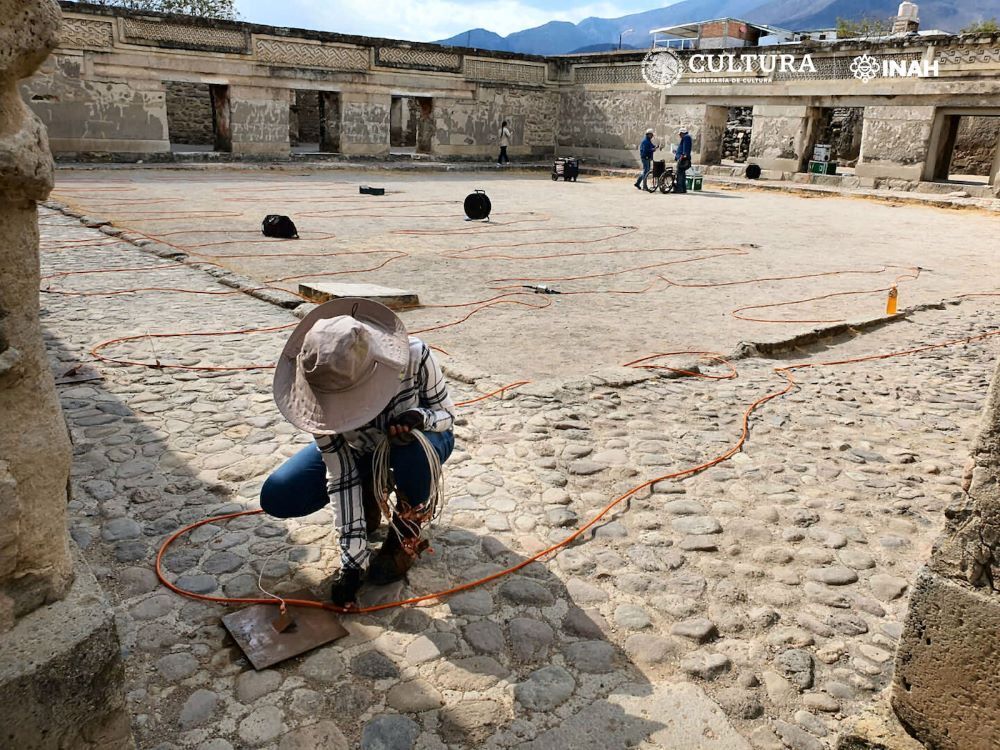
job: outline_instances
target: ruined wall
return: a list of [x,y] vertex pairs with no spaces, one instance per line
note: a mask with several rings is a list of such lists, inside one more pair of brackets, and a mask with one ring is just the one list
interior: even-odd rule
[[214,137],[211,92],[208,84],[169,81],[164,84],[169,133],[169,139],[172,144],[205,145],[214,145]]
[[506,120],[511,133],[511,143],[507,153],[512,157],[540,157],[552,155],[554,148],[554,136],[559,110],[559,94],[548,89],[523,89],[504,86],[480,85],[477,99],[434,99],[434,152],[449,156],[473,156],[481,154],[494,159],[499,152],[499,135],[502,122]]
[[1000,142],[1000,116],[988,117],[967,116],[961,118],[950,169],[951,173],[967,175],[990,175]]
[[[940,160],[942,119],[951,110],[966,115],[990,111],[1000,96],[1000,35],[970,39],[905,38],[881,43],[876,51],[884,59],[905,64],[933,58],[941,76],[857,79],[849,67],[858,54],[872,51],[871,44],[845,41],[817,47],[788,47],[786,53],[815,56],[814,70],[744,71],[728,82],[684,67],[679,79],[662,92],[644,81],[642,52],[545,58],[151,13],[138,14],[117,8],[65,2],[68,13],[61,48],[23,93],[51,131],[56,153],[72,159],[89,152],[116,159],[126,154],[168,157],[166,81],[181,80],[230,88],[232,150],[238,158],[288,158],[292,143],[317,141],[316,101],[311,93],[300,104],[296,90],[334,92],[342,102],[339,151],[350,156],[381,157],[387,155],[390,141],[410,143],[401,130],[414,118],[391,117],[390,97],[433,102],[431,128],[419,118],[419,150],[447,158],[493,158],[496,154],[500,121],[508,119],[513,135],[512,156],[542,158],[556,150],[598,162],[635,166],[637,146],[647,126],[657,129],[662,145],[674,143],[680,125],[692,130],[695,162],[716,163],[722,158],[727,109],[754,105],[757,111],[747,160],[767,170],[789,173],[804,169],[814,143],[836,137],[823,132],[831,108],[867,108],[857,175],[862,181],[931,179]],[[849,163],[859,149],[856,127],[838,139]],[[220,138],[219,150],[228,150],[228,138]]]
[[794,172],[799,171],[810,157],[815,139],[819,113],[814,108],[799,106],[777,106],[759,105],[753,108],[753,125],[749,155],[749,159],[767,169]]
[[937,750],[986,750],[1000,747],[1000,672],[996,663],[1000,648],[1000,368],[996,369],[973,454],[973,469],[965,503],[949,512],[949,521],[926,569],[920,573],[911,596],[908,616],[897,654],[891,702],[898,715],[920,741]]
[[341,140],[341,151],[346,155],[386,156],[389,152],[390,134],[390,95],[342,93],[341,97],[342,105]]
[[286,90],[256,86],[252,87],[230,86],[232,153],[243,156],[254,156],[274,153],[280,144],[280,154],[287,155],[289,148],[289,108]]
[[30,80],[22,83],[22,91],[32,110],[47,128],[52,151],[74,156],[89,152],[105,154],[152,153],[169,151],[166,99],[164,88],[158,81],[128,80],[93,75],[86,72],[84,54],[51,55]]
[[856,169],[857,176],[866,177],[883,177],[918,180],[922,177],[928,157],[930,139],[933,131],[935,116],[935,106],[870,106],[865,108],[860,161]]

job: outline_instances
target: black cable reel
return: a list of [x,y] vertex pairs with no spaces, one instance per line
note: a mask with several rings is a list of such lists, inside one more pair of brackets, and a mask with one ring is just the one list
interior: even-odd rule
[[490,200],[484,191],[477,189],[466,197],[464,201],[464,211],[468,220],[489,220],[489,216],[492,207]]

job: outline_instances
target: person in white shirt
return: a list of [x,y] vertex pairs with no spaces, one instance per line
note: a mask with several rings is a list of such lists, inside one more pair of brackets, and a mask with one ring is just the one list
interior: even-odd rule
[[508,122],[504,120],[501,126],[499,135],[500,151],[497,161],[497,165],[499,166],[510,162],[509,158],[507,154],[507,149],[510,144],[511,132],[508,127]]

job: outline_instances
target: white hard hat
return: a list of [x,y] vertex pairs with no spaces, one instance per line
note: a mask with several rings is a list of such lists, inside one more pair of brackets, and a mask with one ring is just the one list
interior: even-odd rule
[[679,129],[679,133],[682,134],[688,134],[689,131],[688,130],[686,127],[682,127]]
[[646,134],[648,135],[652,135],[656,133],[655,132],[654,129],[650,128],[646,130]]

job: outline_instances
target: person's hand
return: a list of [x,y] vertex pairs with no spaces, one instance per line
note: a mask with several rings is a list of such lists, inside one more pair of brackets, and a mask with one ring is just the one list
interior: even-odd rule
[[391,438],[399,438],[406,435],[414,430],[418,430],[423,429],[425,422],[425,417],[423,413],[417,410],[411,409],[393,418],[388,427],[388,433]]

